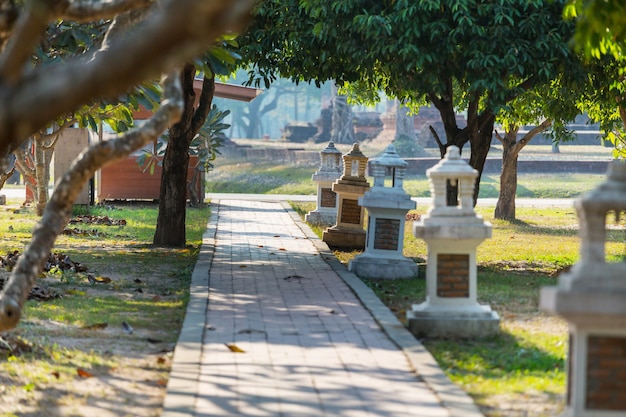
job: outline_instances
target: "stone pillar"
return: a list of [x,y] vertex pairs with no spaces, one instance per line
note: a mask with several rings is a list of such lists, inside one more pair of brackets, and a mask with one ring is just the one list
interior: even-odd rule
[[343,174],[332,186],[332,191],[337,194],[338,203],[336,224],[323,232],[323,239],[329,246],[347,249],[364,249],[366,234],[363,228],[363,219],[364,211],[358,202],[358,198],[364,194],[370,187],[365,175],[368,159],[360,150],[358,144],[354,142],[352,150],[343,156]]
[[[56,185],[58,179],[66,172],[73,161],[83,150],[89,146],[89,130],[85,128],[68,128],[62,132],[55,147],[53,158],[54,181]],[[83,188],[81,192],[77,197],[74,204],[81,205],[90,205],[90,186],[89,181]]]
[[[477,281],[476,248],[485,239],[491,237],[491,225],[474,212],[472,197],[475,179],[478,173],[460,158],[460,149],[455,146],[449,146],[445,157],[438,164],[426,171],[430,181],[432,200],[430,211],[413,225],[413,233],[416,237],[424,239],[428,246],[426,302],[413,307],[407,314],[410,331],[417,336],[442,337],[480,337],[494,334],[499,331],[499,317],[490,307],[477,303]],[[458,197],[459,205],[451,206],[447,200],[446,187],[447,182],[458,185]]]
[[337,180],[342,173],[341,164],[341,152],[335,148],[335,144],[331,141],[325,149],[320,152],[321,164],[317,172],[312,175],[312,181],[317,182],[317,206],[315,210],[311,211],[305,215],[305,221],[309,223],[326,226],[335,224],[337,212],[337,195],[332,189],[333,182]]
[[417,276],[418,268],[415,262],[403,256],[403,246],[406,214],[408,210],[415,208],[415,203],[403,188],[403,181],[408,163],[398,156],[393,145],[389,145],[382,156],[372,161],[371,166],[374,179],[374,186],[358,199],[359,204],[368,211],[368,225],[365,251],[349,262],[349,270],[354,272],[358,276],[364,278],[413,278]]
[[613,212],[618,220],[626,211],[626,161],[613,161],[609,166],[608,178],[604,183],[574,203],[580,221],[580,259],[568,272],[560,275],[558,286],[541,288],[540,308],[559,315],[568,320],[570,332],[568,363],[568,378],[565,417],[626,417],[626,259],[619,262],[607,262],[605,257],[606,223],[608,214]]

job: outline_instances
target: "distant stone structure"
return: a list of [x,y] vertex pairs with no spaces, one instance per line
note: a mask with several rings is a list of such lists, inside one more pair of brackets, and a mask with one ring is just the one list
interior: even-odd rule
[[580,259],[568,272],[560,275],[558,286],[542,288],[539,307],[559,315],[568,320],[570,331],[568,362],[568,379],[565,416],[572,417],[626,417],[626,261],[608,263],[605,257],[606,225],[608,215],[613,212],[617,220],[626,212],[626,161],[614,161],[609,165],[608,178],[604,183],[574,203],[580,221]]
[[365,245],[366,233],[363,228],[363,217],[364,211],[358,202],[358,198],[364,194],[370,187],[365,175],[368,158],[360,151],[358,143],[354,143],[351,151],[343,156],[343,174],[332,186],[332,191],[337,194],[338,203],[336,224],[324,231],[322,240],[330,246],[348,249],[364,249]]
[[316,135],[318,131],[317,127],[310,123],[304,122],[293,122],[286,125],[284,129],[283,140],[290,142],[301,143],[307,142],[311,139]]
[[316,209],[306,214],[305,219],[306,222],[319,225],[332,225],[336,223],[337,207],[337,195],[332,189],[332,184],[340,177],[342,172],[341,159],[341,153],[335,146],[331,140],[326,148],[320,151],[320,167],[312,176],[312,181],[317,182],[317,205]]
[[412,260],[403,256],[403,248],[405,224],[405,219],[407,211],[415,208],[416,204],[403,189],[403,184],[407,163],[398,156],[393,145],[389,145],[382,156],[371,161],[370,167],[374,178],[373,187],[358,199],[359,204],[368,211],[368,225],[365,251],[349,262],[349,270],[363,278],[385,278],[389,279],[404,278],[413,278],[417,277],[418,265]]
[[[495,334],[499,331],[499,316],[487,305],[482,305],[477,302],[477,281],[476,248],[485,239],[491,237],[491,225],[475,213],[473,206],[474,183],[478,173],[460,158],[460,149],[455,146],[449,146],[445,157],[436,165],[427,171],[432,195],[432,205],[428,213],[413,225],[413,234],[417,237],[425,240],[428,246],[428,255],[426,276],[427,284],[426,302],[414,306],[407,314],[410,332],[418,336],[443,337],[480,337]],[[447,182],[458,185],[458,205],[451,205],[447,198]]]

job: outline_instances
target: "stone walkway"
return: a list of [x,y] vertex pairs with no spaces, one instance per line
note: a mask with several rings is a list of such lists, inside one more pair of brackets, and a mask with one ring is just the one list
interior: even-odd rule
[[213,200],[213,215],[193,278],[188,312],[176,350],[163,413],[163,417],[186,416],[312,416],[346,417],[383,416],[395,417],[474,416],[481,415],[466,395],[447,380],[430,355],[397,321],[368,288],[336,261],[328,250],[284,203],[251,201]]

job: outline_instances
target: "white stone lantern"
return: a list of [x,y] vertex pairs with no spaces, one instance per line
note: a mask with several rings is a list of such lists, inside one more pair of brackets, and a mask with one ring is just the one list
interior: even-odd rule
[[342,175],[341,158],[341,152],[337,149],[331,140],[326,148],[320,152],[321,163],[319,169],[312,176],[312,181],[317,182],[317,204],[316,209],[306,214],[305,219],[306,222],[319,225],[332,225],[336,223],[337,205],[337,195],[332,189],[332,184]]
[[[418,336],[443,337],[481,337],[497,333],[499,329],[499,316],[487,305],[482,305],[477,302],[477,282],[476,249],[480,243],[491,236],[491,225],[474,212],[473,203],[474,184],[478,173],[460,158],[460,149],[450,145],[444,158],[435,166],[427,170],[432,196],[432,206],[427,214],[413,224],[413,234],[417,237],[425,240],[428,246],[428,255],[426,277],[426,301],[413,307],[407,314],[410,331]],[[458,205],[448,205],[446,188],[448,182],[458,186]]]
[[368,211],[368,225],[365,252],[349,262],[349,270],[363,278],[413,278],[417,276],[418,268],[416,263],[412,260],[403,256],[403,248],[406,212],[416,207],[415,203],[403,188],[403,181],[408,163],[399,157],[393,145],[389,145],[382,156],[372,161],[370,166],[374,179],[374,186],[358,199],[359,204]]
[[364,249],[366,234],[363,228],[363,217],[364,211],[358,202],[358,198],[364,194],[370,187],[365,175],[368,158],[360,151],[358,143],[354,143],[351,151],[343,156],[343,175],[332,185],[332,189],[337,195],[338,203],[336,224],[324,231],[322,240],[330,246],[348,249]]
[[568,321],[570,334],[569,343],[566,409],[562,415],[569,417],[626,417],[626,258],[619,262],[607,262],[605,255],[606,225],[609,214],[613,212],[617,222],[626,211],[626,161],[614,161],[609,166],[608,179],[598,187],[574,203],[580,222],[580,259],[568,272],[560,275],[558,286],[541,288],[540,308],[559,315]]

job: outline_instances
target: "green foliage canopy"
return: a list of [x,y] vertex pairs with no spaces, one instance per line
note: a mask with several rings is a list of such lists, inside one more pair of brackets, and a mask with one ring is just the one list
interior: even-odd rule
[[573,23],[562,21],[563,2],[535,0],[484,1],[466,0],[428,0],[416,2],[408,0],[263,0],[254,11],[255,20],[243,40],[243,54],[254,66],[261,78],[269,83],[279,75],[297,80],[314,81],[335,80],[367,85],[370,91],[383,90],[391,96],[417,99],[432,93],[441,96],[448,93],[452,82],[458,82],[467,93],[484,95],[494,109],[504,105],[523,88],[551,80],[573,58],[567,43],[573,32]]
[[[391,96],[416,102],[430,101],[439,109],[446,132],[446,144],[440,143],[443,152],[448,145],[464,146],[467,142],[471,143],[470,164],[481,172],[490,145],[495,117],[517,97],[534,88],[543,88],[560,74],[578,66],[579,62],[568,43],[574,32],[574,22],[562,20],[564,0],[420,0],[262,0],[253,11],[254,21],[241,41],[243,57],[253,64],[257,82],[271,83],[278,75],[296,80],[320,82],[332,79],[349,84],[364,97],[372,100],[381,89]],[[467,111],[467,126],[457,126],[456,111]]]
[[570,0],[563,11],[566,18],[576,19],[576,32],[574,40],[578,48],[584,51],[587,56],[598,58],[602,55],[608,54],[622,61],[625,57],[626,47],[626,3],[621,0]]

